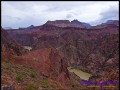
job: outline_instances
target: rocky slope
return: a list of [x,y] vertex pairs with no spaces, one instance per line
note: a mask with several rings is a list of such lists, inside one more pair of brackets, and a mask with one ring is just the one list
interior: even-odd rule
[[24,54],[28,52],[29,51],[25,49],[16,42],[15,39],[14,39],[7,33],[8,32],[2,29],[1,30],[1,41],[2,55],[2,60],[5,59],[3,60],[7,59],[11,59],[14,55],[20,55]]
[[48,78],[53,79],[51,80],[56,80],[56,81],[64,86],[65,84],[65,78],[66,80],[69,76],[68,75],[67,67],[67,63],[65,59],[63,57],[60,52],[55,49],[49,48],[42,48],[44,49],[36,50],[23,56],[19,57],[16,58],[15,63],[18,64],[24,65],[28,65],[37,72],[43,75]]
[[[17,44],[15,40],[13,40],[13,39],[5,30],[1,29],[1,33],[2,37],[1,41],[2,49],[2,77],[2,90],[6,89],[7,88],[12,89],[19,90],[27,88],[32,88],[36,90],[36,89],[41,88],[61,88],[66,87],[65,84],[66,81],[69,76],[68,73],[66,66],[67,67],[66,59],[65,61],[63,57],[60,53],[60,52],[55,49],[49,48],[38,50],[33,52],[29,52],[21,46]],[[29,74],[32,75],[31,78],[35,76],[36,76],[37,81],[33,81],[36,82],[32,87],[27,84],[27,82],[25,82],[25,80],[29,82],[30,85],[32,85],[31,82],[33,83],[33,82],[30,78]],[[41,78],[46,78],[46,80],[51,80],[49,81],[50,85],[52,86],[47,85],[46,87],[46,84],[48,81],[44,84],[44,82],[42,83],[41,80],[39,80],[37,79],[42,79]],[[27,73],[26,69],[30,69],[29,70],[32,68],[33,71],[28,73]],[[51,85],[54,81],[55,83],[55,85]],[[37,76],[36,75],[34,72],[38,73],[37,74]],[[42,77],[40,78],[39,75],[40,75]],[[29,67],[31,67],[30,68],[26,68]],[[38,84],[39,84],[39,86],[37,86]],[[23,79],[24,76],[24,81]],[[40,84],[39,83],[40,82],[41,82]],[[59,86],[56,86],[57,85]]]
[[71,66],[93,74],[93,77],[90,78],[91,81],[95,80],[98,81],[109,79],[110,80],[118,80],[118,76],[119,72],[118,73],[119,67],[118,69],[119,59],[119,47],[118,49],[119,43],[119,38],[118,40],[119,34],[119,26],[115,24],[109,24],[99,25],[95,27],[93,27],[89,29],[83,28],[78,28],[80,27],[70,25],[70,22],[65,20],[58,20],[56,21],[50,21],[45,24],[44,25],[30,28],[26,28],[21,30],[9,30],[8,32],[12,37],[16,39],[16,41],[22,45],[27,45],[32,47],[34,49],[29,53],[27,54],[22,56],[16,57],[15,62],[16,64],[27,65],[31,66],[34,70],[40,74],[44,75],[44,76],[53,80],[56,80],[61,86],[65,86],[65,84],[70,77],[70,72],[69,74],[66,67]]
[[81,22],[77,20],[70,21],[72,22],[70,23],[75,24],[80,25],[80,24],[84,26],[86,28],[90,28],[92,26],[90,24],[83,22]]
[[[80,40],[82,38],[87,39],[91,38],[95,39],[98,34],[99,34],[99,37],[101,37],[105,35],[106,34],[113,33],[111,34],[116,33],[114,34],[118,33],[119,26],[113,25],[115,24],[110,24],[102,26],[100,27],[102,28],[97,27],[100,25],[97,25],[95,29],[95,27],[93,27],[90,29],[81,28],[73,27],[59,27],[48,24],[45,24],[41,26],[35,26],[31,28],[18,29],[14,30],[9,30],[8,32],[12,37],[16,39],[16,40],[20,45],[33,46],[34,44],[35,43],[40,40],[38,39],[42,37],[46,36],[45,37],[50,35],[50,37],[52,37],[56,36],[62,38],[61,35],[61,34],[73,31],[76,33],[78,33],[77,37],[78,36],[79,36],[78,39],[80,36]],[[50,21],[54,24],[53,22],[57,22],[55,21]],[[60,41],[61,43],[61,38]],[[63,39],[62,42],[64,41]],[[68,37],[67,35],[66,37]],[[50,39],[49,41],[51,41]]]

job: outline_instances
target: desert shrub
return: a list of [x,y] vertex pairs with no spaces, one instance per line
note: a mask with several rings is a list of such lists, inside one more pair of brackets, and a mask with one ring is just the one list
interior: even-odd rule
[[33,79],[36,75],[36,73],[35,72],[31,72],[30,75]]
[[42,88],[48,88],[49,86],[48,81],[47,80],[43,80],[41,84]]
[[23,76],[21,75],[17,75],[16,78],[17,82],[22,82],[23,80]]
[[30,77],[35,78],[36,76],[36,72],[32,71],[30,74]]
[[11,66],[8,60],[5,61],[5,66],[7,70],[10,70],[10,66]]

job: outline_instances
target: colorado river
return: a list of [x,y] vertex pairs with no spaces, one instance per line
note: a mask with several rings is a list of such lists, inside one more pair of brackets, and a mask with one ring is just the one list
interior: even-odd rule
[[69,67],[67,68],[69,72],[72,72],[82,79],[84,80],[88,80],[92,75],[92,74],[87,73],[78,69],[76,69],[72,67]]

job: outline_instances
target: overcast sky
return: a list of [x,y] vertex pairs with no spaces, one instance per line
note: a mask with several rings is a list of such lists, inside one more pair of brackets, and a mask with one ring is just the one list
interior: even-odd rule
[[35,25],[36,26],[41,25],[48,21],[49,20],[71,20],[69,21],[76,19],[82,22],[86,22],[92,25],[95,25],[104,22],[108,20],[118,20],[119,18],[119,2],[117,1],[89,1],[91,2],[85,1],[86,2],[80,1],[60,1],[49,1],[51,2],[45,1],[36,1],[32,2],[28,1],[2,1],[2,27],[9,27],[16,28],[23,27],[27,27],[31,25]]

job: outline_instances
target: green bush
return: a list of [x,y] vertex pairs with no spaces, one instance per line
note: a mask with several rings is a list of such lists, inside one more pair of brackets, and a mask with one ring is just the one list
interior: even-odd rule
[[18,82],[22,82],[23,80],[23,76],[22,75],[18,75],[17,74],[16,79]]
[[30,75],[32,78],[36,77],[36,73],[35,72],[31,72]]
[[49,85],[47,80],[44,80],[41,84],[42,88],[48,88]]

